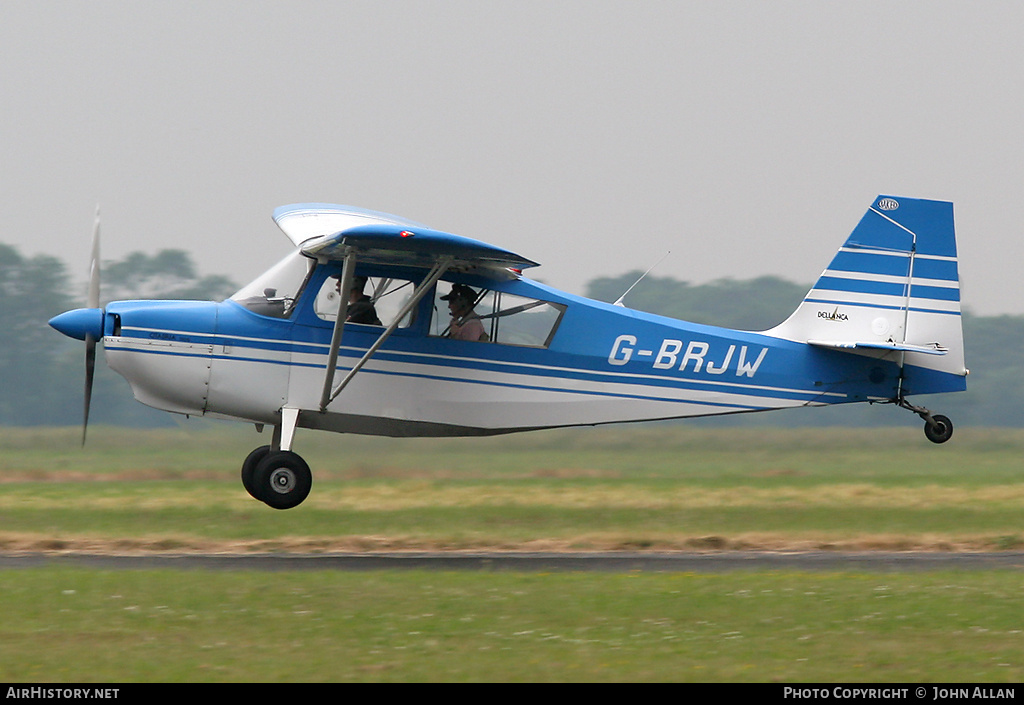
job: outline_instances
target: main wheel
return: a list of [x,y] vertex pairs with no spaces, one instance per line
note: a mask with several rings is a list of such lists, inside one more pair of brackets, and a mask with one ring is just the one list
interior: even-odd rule
[[268,444],[254,449],[246,458],[243,462],[241,470],[241,475],[242,483],[247,492],[254,498],[262,500],[256,493],[253,479],[257,465],[270,453],[271,448]]
[[308,495],[311,489],[312,481],[311,471],[305,461],[298,455],[290,451],[278,451],[270,453],[257,464],[253,476],[253,486],[256,497],[275,509],[288,509],[299,505]]
[[943,415],[933,415],[931,424],[926,421],[924,428],[925,435],[931,442],[939,444],[948,441],[951,437],[953,433],[953,425],[949,418]]

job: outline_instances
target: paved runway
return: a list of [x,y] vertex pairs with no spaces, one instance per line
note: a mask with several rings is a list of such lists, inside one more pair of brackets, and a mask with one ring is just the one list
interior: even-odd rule
[[742,570],[771,570],[884,571],[1024,569],[1024,552],[973,553],[907,552],[811,552],[623,553],[527,553],[505,552],[479,553],[444,552],[432,553],[421,552],[326,554],[169,554],[117,555],[70,553],[22,553],[0,554],[0,570],[45,566],[74,566],[104,569],[157,569],[293,571],[302,570],[460,570],[495,571],[714,572]]

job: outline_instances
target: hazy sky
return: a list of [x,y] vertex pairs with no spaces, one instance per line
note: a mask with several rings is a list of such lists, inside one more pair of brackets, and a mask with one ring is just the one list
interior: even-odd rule
[[563,1],[414,0],[245,2],[4,0],[0,5],[0,174],[5,226],[0,240],[27,254],[53,253],[84,279],[94,208],[102,206],[104,259],[174,247],[192,251],[204,274],[227,274],[242,284],[270,266],[291,247],[270,218],[276,205],[323,200],[391,212],[453,233],[493,242],[542,263],[531,275],[575,294],[593,277],[646,269],[671,249],[654,274],[695,282],[774,274],[811,284],[878,193],[954,201],[965,305],[978,314],[1024,313],[1021,225],[1024,221],[1024,3],[972,1]]

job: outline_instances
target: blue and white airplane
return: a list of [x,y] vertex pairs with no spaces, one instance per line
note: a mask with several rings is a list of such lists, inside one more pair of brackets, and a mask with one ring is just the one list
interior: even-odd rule
[[121,301],[99,306],[98,227],[94,237],[88,307],[57,315],[49,323],[63,334],[86,341],[85,422],[87,426],[96,343],[102,342],[108,365],[127,379],[138,401],[169,412],[239,420],[273,428],[271,442],[254,450],[242,463],[242,482],[252,496],[279,510],[300,504],[312,488],[311,468],[293,449],[296,428],[389,436],[476,436],[561,427],[656,420],[858,402],[888,402],[921,415],[928,439],[939,444],[951,438],[951,420],[909,402],[907,397],[966,389],[957,257],[952,203],[884,196],[876,199],[795,312],[779,326],[763,332],[746,332],[684,322],[570,295],[524,277],[521,272],[537,264],[505,249],[430,228],[392,215],[338,205],[304,204],[277,208],[273,219],[296,246],[292,253],[225,302]]

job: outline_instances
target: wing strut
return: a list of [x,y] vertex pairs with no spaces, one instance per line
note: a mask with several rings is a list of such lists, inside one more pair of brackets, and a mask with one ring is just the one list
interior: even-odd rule
[[331,395],[344,324],[347,318],[347,312],[349,300],[349,294],[354,276],[355,262],[355,252],[350,248],[345,251],[342,273],[342,278],[339,289],[340,295],[339,307],[333,331],[324,385],[321,396],[320,405],[321,412],[325,411],[326,407],[333,398]]
[[[340,393],[356,374],[380,348],[387,339],[399,326],[402,320],[415,308],[425,295],[451,265],[454,258],[449,255],[439,259],[402,308],[391,323],[381,334],[376,341],[346,375],[336,388],[332,390],[333,380],[341,338],[340,330],[344,324],[344,312],[340,309],[333,336],[327,374],[321,400],[320,411],[325,412],[327,407]],[[343,269],[343,286],[349,286],[344,283],[346,274],[350,277],[355,263],[354,253],[350,252],[346,256]]]

